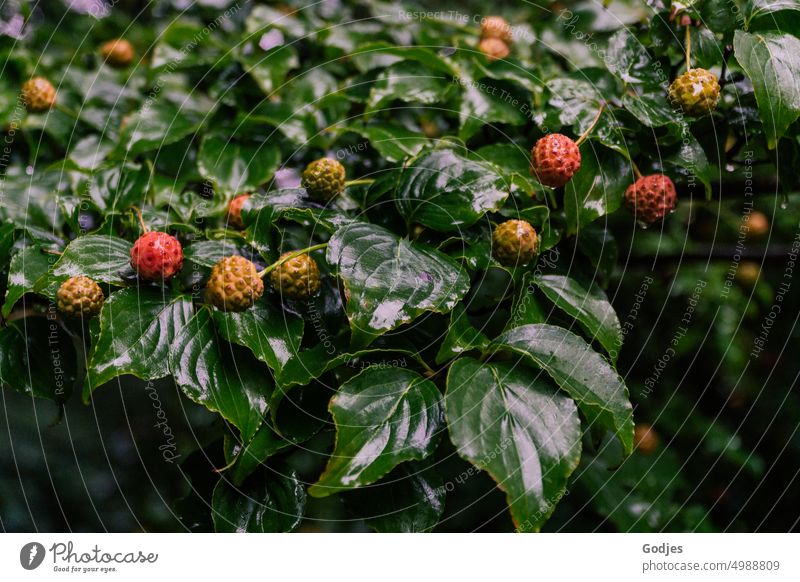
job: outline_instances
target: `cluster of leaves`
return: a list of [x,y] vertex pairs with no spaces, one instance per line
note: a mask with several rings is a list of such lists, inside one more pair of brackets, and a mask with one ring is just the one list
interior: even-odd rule
[[[465,21],[384,2],[328,3],[304,11],[221,1],[203,3],[180,15],[166,2],[154,2],[134,18],[119,8],[103,18],[72,12],[48,25],[31,18],[20,39],[4,38],[0,118],[11,146],[3,160],[0,259],[6,277],[0,336],[0,380],[11,389],[63,402],[77,386],[88,403],[94,391],[126,374],[148,381],[170,376],[189,399],[220,415],[225,425],[202,445],[223,447],[225,464],[210,500],[217,531],[287,531],[299,526],[308,497],[339,495],[376,531],[431,530],[443,514],[448,489],[432,459],[445,446],[497,480],[519,531],[536,531],[551,515],[579,463],[611,436],[618,441],[617,461],[634,450],[632,405],[615,365],[623,337],[619,321],[601,288],[614,268],[613,236],[597,221],[618,209],[637,166],[671,175],[683,196],[711,196],[715,185],[751,157],[797,156],[799,39],[782,31],[800,14],[792,3],[707,1],[679,7],[701,24],[690,27],[695,64],[723,73],[723,97],[717,113],[697,121],[682,117],[666,101],[666,85],[684,65],[682,35],[667,6],[583,4],[568,10],[527,7],[508,15],[515,36],[509,59],[490,62],[476,50],[481,13]],[[328,247],[315,255],[324,276],[321,292],[307,304],[284,302],[271,291],[245,313],[223,313],[205,304],[203,289],[211,267],[226,255],[241,254],[263,268],[284,252],[321,243]],[[583,166],[561,193],[539,185],[529,173],[529,150],[537,138],[554,130],[577,135],[589,128],[601,106],[603,113],[581,148]],[[171,232],[183,242],[186,260],[181,276],[166,286],[138,282],[128,260],[132,242],[140,233],[134,205],[150,228]],[[526,267],[506,268],[490,258],[492,225],[511,218],[529,221],[540,232],[542,260]],[[59,320],[53,299],[61,282],[79,274],[102,283],[107,298],[99,317],[87,323]],[[324,155],[344,161],[349,177],[363,179],[326,207],[310,202],[298,179],[304,165]],[[45,114],[26,114],[17,97],[21,83],[33,73],[46,75],[58,89],[58,106]],[[307,487],[290,455],[324,432],[334,435],[323,472]],[[98,43],[124,34],[142,55],[121,72],[104,65],[95,53]],[[229,228],[225,210],[233,195],[254,193],[244,207],[242,231]],[[545,260],[558,252],[573,256],[568,270]],[[787,174],[780,185],[790,190],[798,178]]]

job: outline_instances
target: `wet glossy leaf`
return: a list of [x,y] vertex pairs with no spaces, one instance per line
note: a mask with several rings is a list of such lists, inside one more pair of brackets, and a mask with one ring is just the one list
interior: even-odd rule
[[431,531],[438,522],[444,510],[446,493],[442,478],[429,463],[419,462],[408,462],[402,464],[378,482],[349,493],[346,499],[348,506],[362,518],[369,527],[378,532],[406,533],[425,532]]
[[216,532],[239,533],[245,532],[256,533],[290,532],[299,525],[304,512],[306,496],[303,487],[295,472],[288,469],[277,470],[269,469],[252,476],[240,487],[233,486],[224,479],[220,480],[214,490],[212,502],[212,515]]
[[37,283],[48,271],[57,256],[45,254],[39,246],[30,246],[15,254],[10,262],[6,294],[1,313],[4,318],[8,317],[17,301],[25,294],[32,291]]
[[510,329],[497,338],[493,345],[498,349],[509,349],[523,356],[549,374],[555,382],[575,400],[591,427],[613,431],[622,444],[627,455],[633,451],[633,420],[632,407],[624,381],[605,359],[597,353],[580,337],[565,329],[545,324],[530,324]]
[[277,146],[273,144],[230,139],[220,134],[210,134],[203,139],[198,156],[198,167],[202,176],[212,181],[218,191],[229,193],[239,193],[246,192],[268,182],[280,164],[280,152]]
[[330,240],[327,252],[328,263],[342,279],[349,295],[346,308],[352,331],[352,345],[357,348],[365,347],[380,335],[404,323],[408,323],[426,311],[443,313],[452,309],[468,290],[469,281],[465,270],[448,257],[421,244],[409,242],[378,226],[355,222],[338,230]]
[[99,317],[99,332],[93,344],[87,368],[87,376],[84,387],[84,399],[88,400],[93,391],[110,380],[124,374],[132,374],[145,380],[152,380],[169,375],[169,353],[177,336],[192,316],[192,302],[190,296],[169,292],[153,287],[149,288],[128,288],[116,292],[106,299]]
[[468,357],[455,361],[448,374],[445,401],[448,429],[452,440],[461,456],[490,474],[505,493],[514,522],[519,531],[537,531],[552,512],[565,491],[568,478],[578,465],[581,451],[581,430],[575,403],[568,397],[560,393],[539,373],[526,367],[503,364],[483,364]]
[[78,377],[76,351],[70,337],[57,321],[55,311],[48,311],[48,317],[28,317],[11,323],[0,329],[0,384],[5,389],[12,389],[26,395],[62,402],[69,398]]
[[486,212],[497,210],[507,198],[510,186],[506,179],[492,165],[468,159],[451,150],[437,150],[423,154],[411,161],[401,176],[395,198],[398,208],[409,223],[418,223],[443,232],[453,231],[475,224]]
[[309,494],[316,497],[324,497],[342,490],[356,488],[373,483],[404,461],[423,459],[432,453],[438,440],[442,419],[440,396],[437,386],[411,370],[403,369],[377,369],[369,368],[341,386],[338,393],[331,401],[330,408],[337,430],[336,446],[325,470],[316,483],[310,487]]
[[264,362],[275,372],[279,372],[294,353],[298,351],[303,334],[303,319],[293,314],[289,313],[266,301],[259,301],[251,308],[242,312],[225,312],[214,309],[214,320],[221,337],[235,344],[249,348],[255,357]]
[[242,439],[248,441],[253,437],[261,424],[267,409],[267,402],[273,387],[273,383],[266,366],[254,358],[249,351],[220,340],[214,327],[210,309],[204,307],[188,322],[175,340],[170,355],[170,368],[177,384],[190,399],[221,415],[240,430]]
[[800,76],[800,39],[793,35],[769,32],[751,34],[743,31],[736,31],[734,38],[734,53],[737,60],[750,78],[753,84],[761,118],[766,129],[768,145],[773,150],[776,146],[777,142],[787,129],[800,115],[800,87],[797,80]]
[[537,285],[548,299],[579,322],[589,335],[590,339],[596,339],[615,360],[622,343],[622,333],[620,323],[615,311],[609,302],[604,292],[598,286],[593,286],[588,289],[571,277],[556,275],[543,275],[533,279]]

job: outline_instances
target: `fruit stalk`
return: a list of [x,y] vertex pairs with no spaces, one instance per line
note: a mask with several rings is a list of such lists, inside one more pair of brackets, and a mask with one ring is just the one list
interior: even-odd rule
[[328,246],[328,242],[319,244],[295,251],[284,256],[258,273],[259,278],[263,278],[275,269],[279,267],[284,263],[301,255],[325,248]]

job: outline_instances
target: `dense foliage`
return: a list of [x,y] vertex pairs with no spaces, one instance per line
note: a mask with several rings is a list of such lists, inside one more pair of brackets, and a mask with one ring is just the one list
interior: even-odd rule
[[[788,263],[779,263],[775,284],[757,284],[742,241],[758,239],[758,195],[766,195],[773,213],[796,202],[800,96],[800,3],[717,0],[512,5],[490,27],[481,6],[435,9],[380,1],[263,4],[232,0],[121,2],[10,6],[1,42],[0,119],[4,129],[0,190],[0,263],[3,285],[0,376],[4,388],[53,402],[64,412],[82,401],[99,416],[125,425],[153,450],[125,449],[128,464],[157,452],[148,472],[178,471],[184,491],[171,490],[170,506],[184,528],[223,531],[289,531],[331,521],[333,530],[350,530],[350,518],[379,531],[490,529],[538,532],[564,501],[557,523],[579,520],[589,504],[603,525],[617,529],[714,529],[703,502],[691,498],[692,477],[639,414],[677,436],[690,417],[698,420],[695,443],[714,431],[710,453],[757,478],[764,474],[762,458],[744,449],[736,429],[695,408],[699,398],[671,388],[693,386],[676,360],[703,352],[718,370],[693,385],[748,387],[747,366],[762,366],[761,352],[782,353],[780,323],[772,338],[758,335],[776,306],[790,312]],[[797,260],[797,219],[771,220],[785,260]],[[151,402],[157,418],[125,416],[126,397]],[[738,246],[713,263],[715,234]],[[117,390],[124,410],[105,410],[103,393]],[[22,88],[32,76],[49,80],[56,94],[41,84]],[[674,258],[684,271],[662,266]]]

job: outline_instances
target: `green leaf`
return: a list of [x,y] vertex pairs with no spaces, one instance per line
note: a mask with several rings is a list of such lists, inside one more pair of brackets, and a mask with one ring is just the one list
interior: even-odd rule
[[341,278],[349,295],[346,308],[352,331],[351,344],[357,349],[366,347],[378,336],[402,324],[410,322],[426,311],[441,313],[449,312],[466,293],[469,287],[469,279],[466,271],[450,258],[426,246],[403,239],[379,226],[361,223],[354,223],[338,229],[328,243],[327,260]]
[[658,70],[652,66],[652,58],[643,44],[630,29],[621,29],[609,39],[604,61],[606,66],[610,72],[619,78],[625,83],[635,84],[640,83],[658,83]]
[[581,146],[581,168],[564,188],[564,202],[569,234],[575,234],[591,222],[618,209],[622,202],[625,190],[634,178],[632,168],[622,155],[608,148],[595,144],[593,140],[589,140]]
[[208,134],[202,141],[198,156],[198,168],[202,176],[214,183],[215,189],[227,193],[239,193],[252,190],[269,181],[280,165],[280,151],[277,145],[228,138],[219,134]]
[[243,446],[238,443],[230,452],[228,462],[234,462],[226,476],[230,477],[234,485],[238,486],[262,464],[279,451],[291,446],[291,442],[277,434],[271,426],[265,422],[260,427],[252,439]]
[[581,121],[591,121],[604,100],[598,88],[590,82],[582,79],[564,78],[558,78],[548,81],[547,86],[550,96],[548,105],[556,110],[559,122],[565,126],[572,126],[577,124]]
[[[279,389],[286,389],[298,385],[306,385],[326,372],[344,364],[349,364],[361,358],[384,353],[393,353],[413,356],[417,354],[413,348],[379,347],[375,344],[370,348],[348,352],[339,352],[337,348],[338,342],[321,342],[311,348],[295,353],[277,373],[276,382]],[[270,405],[274,407],[280,391],[276,390]]]
[[190,399],[221,415],[240,430],[242,440],[249,441],[261,425],[267,409],[267,402],[273,387],[267,368],[252,356],[249,351],[220,340],[216,334],[210,309],[203,308],[189,321],[175,340],[170,355],[170,368],[177,384]]
[[349,129],[365,137],[379,154],[391,162],[399,162],[409,157],[417,155],[428,143],[428,139],[423,135],[410,130],[402,126],[388,122],[383,122],[379,124],[350,126]]
[[751,34],[737,29],[734,36],[734,55],[751,80],[753,85],[760,115],[766,131],[768,147],[773,150],[788,128],[800,115],[800,85],[797,80],[800,76],[800,39],[790,34],[781,34],[777,32],[768,32]]
[[126,280],[134,276],[134,272],[130,264],[130,251],[132,244],[123,239],[111,236],[101,235],[85,235],[75,239],[69,244],[51,270],[51,276],[45,276],[38,281],[35,290],[53,298],[61,283],[69,277],[83,275],[98,281],[120,286],[124,285]]
[[72,340],[66,331],[57,322],[55,309],[53,305],[48,311],[46,317],[30,317],[15,321],[0,329],[0,384],[26,395],[62,402],[69,398],[78,376],[76,367],[77,355]]
[[485,349],[490,343],[489,338],[471,324],[463,305],[459,304],[452,312],[447,334],[440,347],[436,357],[436,363],[441,364],[468,351],[476,349],[481,350]]
[[525,367],[505,364],[484,364],[469,358],[461,358],[452,365],[448,374],[445,400],[446,416],[451,439],[462,457],[489,473],[505,493],[515,526],[521,531],[537,531],[550,515],[566,490],[567,480],[578,465],[581,451],[580,421],[574,401],[560,393],[534,371]]
[[124,164],[110,168],[106,168],[95,171],[86,183],[85,188],[92,201],[101,209],[108,212],[125,210],[128,206],[141,204],[150,187],[152,175],[150,170],[146,165],[128,164]]
[[317,482],[309,488],[309,494],[316,497],[324,497],[342,490],[357,488],[377,481],[400,463],[409,460],[421,460],[432,453],[437,443],[442,420],[442,412],[439,391],[435,384],[409,369],[377,369],[369,368],[341,386],[338,393],[331,401],[329,408],[337,428],[336,445],[325,470]]
[[649,127],[659,127],[679,121],[680,117],[667,99],[667,93],[662,85],[654,84],[647,84],[643,85],[631,85],[622,98],[622,105],[642,123]]
[[432,70],[451,76],[454,72],[451,64],[431,49],[417,46],[396,46],[381,42],[365,44],[358,47],[351,57],[358,68],[363,72],[375,67],[386,66],[405,60],[413,60],[419,62]]
[[487,212],[498,210],[507,198],[510,184],[492,165],[463,157],[451,150],[435,150],[423,154],[411,162],[401,175],[395,199],[398,208],[408,223],[418,223],[441,232],[447,232],[462,229],[475,223]]
[[534,272],[528,271],[523,274],[522,282],[514,296],[512,302],[511,316],[505,328],[507,330],[527,324],[531,324],[546,323],[548,315],[540,304],[535,294],[536,288],[533,280],[536,275]]
[[614,362],[622,343],[622,333],[620,323],[615,311],[608,301],[604,292],[594,284],[588,289],[570,277],[558,275],[542,275],[533,279],[547,298],[557,306],[579,322],[590,336],[598,341],[612,357]]
[[211,268],[224,258],[234,255],[240,255],[239,241],[235,241],[231,239],[223,239],[221,240],[202,240],[184,248],[184,258],[187,260],[204,267]]
[[530,100],[527,94],[520,90],[518,86],[506,81],[500,81],[484,78],[476,82],[468,76],[460,77],[463,93],[459,115],[461,129],[459,135],[462,139],[467,140],[480,130],[484,125],[489,124],[501,123],[516,126],[524,125],[528,121],[531,110]]
[[122,132],[118,146],[119,153],[127,158],[174,143],[196,132],[209,118],[216,104],[200,92],[189,93],[174,92],[159,94],[153,99],[146,100],[141,109],[131,116]]
[[452,87],[451,77],[427,68],[418,62],[407,60],[390,66],[380,73],[372,85],[366,109],[366,113],[377,111],[397,100],[409,103],[417,103],[428,105],[443,101],[448,91]]
[[270,533],[289,532],[296,528],[302,520],[306,499],[305,491],[294,470],[269,470],[252,476],[239,488],[233,486],[223,478],[219,481],[214,489],[212,499],[212,515],[216,532],[233,533]]
[[115,292],[105,301],[99,317],[99,331],[91,350],[84,387],[84,400],[88,401],[93,391],[114,378],[124,374],[132,374],[144,380],[152,380],[169,375],[169,352],[176,338],[192,316],[192,301],[190,296],[169,292],[153,287],[149,288],[129,288]]
[[296,49],[289,45],[281,45],[265,51],[256,46],[251,53],[239,55],[238,59],[246,72],[250,74],[265,95],[269,96],[280,87],[289,71],[298,67],[300,63]]
[[31,246],[24,249],[14,255],[10,261],[6,295],[1,311],[2,317],[7,318],[17,301],[27,293],[33,291],[36,284],[48,271],[51,265],[57,258],[53,255],[45,255],[40,246]]
[[277,373],[281,370],[293,354],[298,352],[303,333],[304,324],[302,318],[287,312],[272,304],[264,301],[259,301],[248,310],[241,312],[225,312],[214,309],[214,320],[221,337],[228,341],[250,349],[254,356],[266,364]]
[[574,399],[592,427],[611,430],[621,442],[627,455],[633,451],[633,423],[632,406],[628,398],[628,391],[623,380],[604,358],[595,352],[583,339],[563,328],[545,324],[530,324],[508,330],[496,339],[493,345],[496,349],[509,349],[520,354],[544,370]]
[[372,485],[353,491],[347,495],[346,502],[359,517],[370,527],[377,532],[402,533],[429,532],[436,526],[444,510],[446,491],[442,478],[429,463],[407,462],[401,464],[384,478]]

